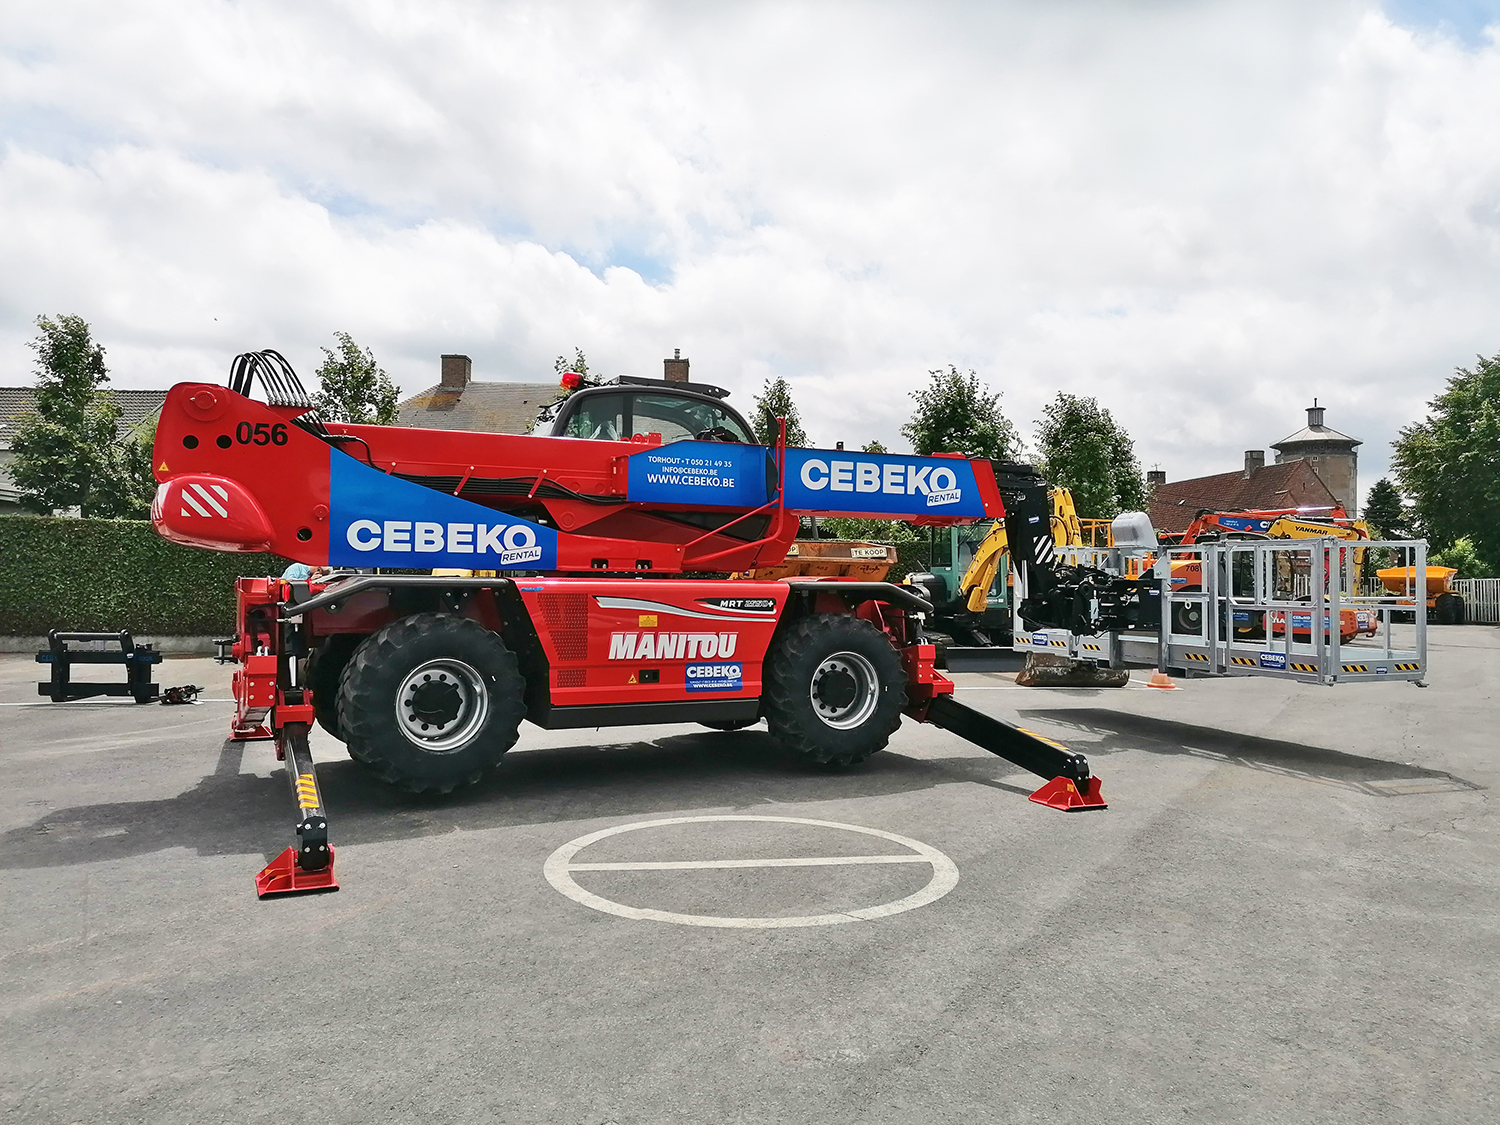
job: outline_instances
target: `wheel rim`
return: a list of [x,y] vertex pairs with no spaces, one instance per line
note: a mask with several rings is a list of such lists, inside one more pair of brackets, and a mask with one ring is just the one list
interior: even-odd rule
[[438,659],[423,664],[404,677],[396,697],[396,715],[398,726],[411,742],[430,753],[451,753],[467,745],[484,725],[489,715],[489,691],[482,675],[469,664],[453,659]]
[[825,725],[842,730],[855,728],[867,721],[877,707],[879,695],[879,679],[871,661],[857,653],[845,651],[827,656],[814,673],[810,687],[810,697],[815,712]]

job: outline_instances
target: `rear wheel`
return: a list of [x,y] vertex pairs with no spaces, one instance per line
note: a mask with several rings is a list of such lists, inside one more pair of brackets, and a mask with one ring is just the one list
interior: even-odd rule
[[1435,615],[1436,623],[1442,625],[1452,625],[1461,623],[1462,617],[1462,599],[1451,593],[1445,593],[1437,596],[1435,603]]
[[519,724],[525,713],[524,684],[515,656],[496,635],[474,621],[449,614],[428,613],[411,616],[385,626],[360,644],[345,670],[339,694],[338,719],[352,756],[370,766],[385,780],[415,792],[445,792],[478,781],[517,740]]
[[798,620],[782,637],[768,657],[763,712],[773,735],[800,756],[816,763],[843,766],[858,764],[885,747],[906,705],[905,678],[899,656],[886,635],[871,623],[848,615],[818,614]]

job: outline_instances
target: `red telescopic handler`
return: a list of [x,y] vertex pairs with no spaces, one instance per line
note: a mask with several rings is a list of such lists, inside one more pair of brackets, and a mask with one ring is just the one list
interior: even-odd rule
[[727,731],[764,719],[779,742],[808,761],[851,768],[883,749],[904,716],[937,725],[1046,779],[1031,800],[1066,812],[1106,807],[1084,755],[958,703],[922,632],[931,604],[913,586],[842,579],[744,580],[732,574],[776,565],[786,557],[803,515],[873,517],[940,526],[1004,518],[1032,599],[1030,616],[1059,626],[1098,629],[1100,609],[1131,599],[1130,579],[1053,565],[1045,483],[1028,467],[949,455],[923,457],[755,446],[719,424],[666,444],[656,431],[621,440],[509,435],[321,422],[290,366],[274,351],[237,357],[228,386],[182,383],[169,391],[156,432],[153,524],[169,540],[217,551],[274,553],[315,567],[309,580],[240,579],[236,591],[236,635],[221,642],[221,658],[235,662],[233,739],[274,741],[297,804],[296,841],[257,877],[261,896],[337,889],[327,815],[307,741],[316,722],[382,779],[412,791],[444,793],[481,779],[516,742],[523,719],[549,730],[688,721]]

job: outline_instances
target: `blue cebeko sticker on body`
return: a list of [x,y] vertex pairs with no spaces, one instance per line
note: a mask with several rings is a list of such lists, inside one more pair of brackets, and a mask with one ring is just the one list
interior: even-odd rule
[[1258,662],[1261,667],[1274,670],[1285,671],[1287,659],[1284,653],[1263,653],[1258,654]]
[[742,663],[688,664],[685,670],[685,680],[686,690],[690,692],[726,692],[743,690]]
[[767,491],[769,451],[761,446],[714,442],[680,441],[668,445],[648,447],[628,456],[627,498],[631,501],[748,508],[761,507],[771,498]]
[[376,470],[339,451],[332,451],[330,458],[329,563],[336,566],[372,567],[552,570],[556,567],[558,532]]
[[1389,673],[1390,669],[1387,667],[1377,667],[1375,671],[1377,675],[1385,675]]
[[1044,647],[1048,645],[1048,635],[1044,632],[1037,632],[1032,635],[1031,642],[1033,646],[1042,646]]
[[869,513],[873,515],[925,515],[979,518],[986,515],[972,466],[967,459],[907,456],[789,448],[786,452],[785,507],[800,510]]

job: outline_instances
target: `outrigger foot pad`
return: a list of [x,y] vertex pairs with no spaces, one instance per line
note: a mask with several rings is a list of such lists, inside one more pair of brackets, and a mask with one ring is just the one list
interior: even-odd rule
[[339,887],[334,877],[333,848],[329,848],[329,863],[318,871],[307,871],[297,866],[297,849],[289,846],[256,876],[257,895],[261,898],[278,895],[329,892],[337,891]]
[[1108,807],[1102,796],[1102,786],[1099,778],[1091,776],[1086,779],[1082,790],[1068,777],[1058,776],[1030,795],[1029,800],[1064,812],[1100,810]]

